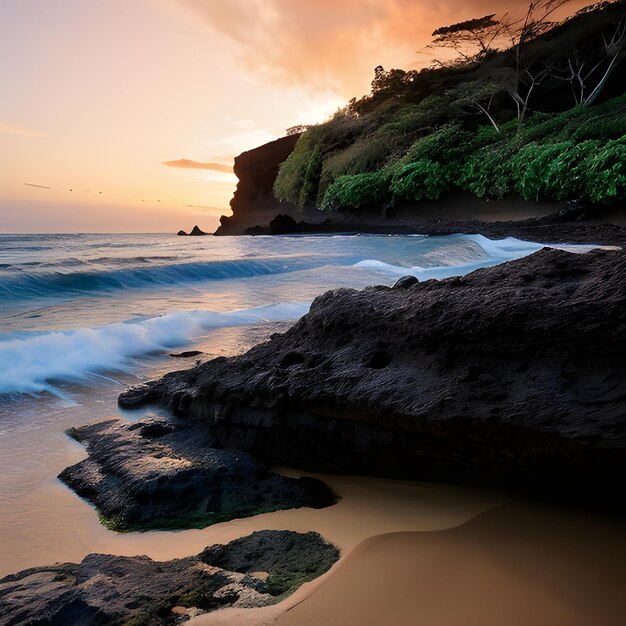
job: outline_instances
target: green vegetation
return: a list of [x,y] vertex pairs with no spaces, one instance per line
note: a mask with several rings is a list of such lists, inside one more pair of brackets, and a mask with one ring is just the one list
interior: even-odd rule
[[[274,188],[277,197],[300,205],[315,205],[327,210],[379,208],[404,200],[434,200],[456,189],[491,199],[516,194],[530,201],[583,199],[597,204],[626,199],[626,72],[621,62],[626,55],[626,6],[623,0],[594,6],[556,26],[546,18],[532,34],[516,32],[507,49],[488,48],[493,40],[508,30],[493,15],[441,29],[435,42],[441,44],[441,33],[445,33],[447,45],[463,55],[448,66],[408,72],[376,68],[371,95],[351,102],[326,123],[308,128],[301,136],[292,155],[281,166]],[[581,58],[596,72],[581,75]],[[467,55],[466,42],[477,44],[477,54]],[[555,3],[547,1],[544,9],[549,12]]]
[[271,572],[266,581],[267,588],[267,592],[271,595],[281,599],[289,595],[298,589],[301,585],[314,579],[320,574],[316,572],[307,573],[305,572],[279,572]]
[[127,514],[122,513],[107,517],[100,510],[98,512],[99,522],[109,530],[122,533],[131,532],[144,532],[164,530],[202,529],[206,527],[234,519],[250,517],[280,510],[285,507],[285,503],[277,503],[273,505],[257,506],[253,508],[234,505],[223,512],[183,511],[176,517],[159,518],[137,521]]

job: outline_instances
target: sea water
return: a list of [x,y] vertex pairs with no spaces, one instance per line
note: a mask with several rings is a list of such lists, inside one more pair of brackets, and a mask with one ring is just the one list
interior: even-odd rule
[[392,284],[401,275],[412,274],[423,280],[464,274],[476,269],[527,255],[543,246],[513,239],[494,241],[478,235],[459,235],[443,237],[395,236],[178,237],[164,234],[120,235],[62,235],[0,235],[0,403],[23,395],[42,394],[67,398],[66,385],[116,385],[116,373],[139,374],[147,363],[196,341],[214,329],[270,321],[294,320],[303,315],[316,295],[339,286],[359,288],[373,284]]

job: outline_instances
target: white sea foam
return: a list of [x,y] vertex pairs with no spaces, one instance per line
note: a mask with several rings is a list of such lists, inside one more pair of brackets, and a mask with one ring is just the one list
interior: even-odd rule
[[284,321],[297,319],[307,312],[310,304],[300,303],[282,303],[274,305],[224,313],[205,311],[182,311],[151,318],[118,323],[92,328],[83,328],[65,332],[51,332],[0,342],[0,394],[13,393],[35,393],[47,391],[56,395],[61,395],[54,386],[55,381],[82,381],[102,372],[130,371],[132,358],[151,353],[161,352],[187,343],[212,329],[270,321]]
[[479,257],[470,262],[456,265],[443,265],[428,267],[415,266],[409,267],[390,264],[375,260],[366,260],[356,263],[354,267],[384,272],[397,276],[411,275],[416,276],[419,280],[440,279],[455,276],[464,275],[478,269],[521,258],[546,247],[582,254],[587,253],[594,249],[601,248],[611,249],[615,247],[589,244],[543,244],[525,241],[509,237],[501,240],[491,240],[481,235],[461,235],[462,240],[474,242],[482,252]]

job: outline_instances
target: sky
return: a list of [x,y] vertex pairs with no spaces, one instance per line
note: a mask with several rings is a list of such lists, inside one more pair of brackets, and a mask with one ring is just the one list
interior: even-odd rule
[[237,180],[231,170],[235,155],[277,138],[294,124],[322,122],[353,96],[367,94],[375,66],[412,68],[430,64],[429,56],[419,53],[436,27],[498,10],[497,3],[481,0],[278,0],[0,0],[0,232],[168,232],[199,225],[208,232],[217,226],[220,214],[230,214],[229,205]]

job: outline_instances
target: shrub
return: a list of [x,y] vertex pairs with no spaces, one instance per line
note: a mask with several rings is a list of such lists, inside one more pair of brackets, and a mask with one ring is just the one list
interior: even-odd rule
[[541,144],[533,143],[523,147],[512,159],[512,175],[514,190],[527,200],[538,200],[542,197],[546,197],[550,195],[547,183],[547,172],[552,162],[571,146],[571,141],[554,144]]
[[365,205],[382,202],[390,196],[390,178],[387,171],[383,170],[377,172],[342,176],[332,183],[325,194],[322,204],[322,208],[327,209],[350,208],[356,209]]
[[318,150],[312,151],[303,177],[302,186],[300,190],[298,203],[302,206],[306,204],[314,204],[316,200],[318,187],[322,169],[322,157]]
[[311,131],[306,131],[299,139],[293,151],[286,161],[281,164],[273,188],[275,196],[280,200],[299,203],[303,184],[314,150]]
[[457,124],[449,124],[442,127],[430,134],[417,140],[411,147],[408,152],[405,159],[408,162],[415,162],[427,160],[439,163],[448,163],[465,159],[468,149],[472,142],[474,135],[464,130]]
[[573,140],[580,141],[592,139],[603,140],[617,139],[626,134],[626,115],[623,111],[621,114],[609,115],[597,118],[593,117],[582,122],[573,132],[571,136]]
[[619,140],[610,141],[603,147],[586,159],[585,168],[585,185],[586,197],[595,202],[604,202],[616,199],[626,199],[626,135]]
[[323,197],[329,186],[338,178],[343,175],[366,173],[381,168],[389,156],[391,149],[390,143],[383,138],[373,136],[368,140],[362,139],[341,151],[329,155],[324,162],[319,183],[318,198]]
[[585,172],[587,159],[602,148],[602,142],[589,140],[578,144],[571,142],[552,160],[548,167],[546,178],[547,195],[553,199],[559,201],[586,196],[586,179]]
[[509,146],[488,146],[473,153],[464,165],[459,178],[459,183],[461,187],[479,197],[488,197],[501,198],[513,191],[512,166],[511,159],[513,154]]
[[426,159],[422,159],[404,166],[395,174],[391,183],[391,190],[393,194],[401,198],[419,201],[423,199],[433,200],[439,198],[451,185],[450,169],[446,165]]

